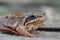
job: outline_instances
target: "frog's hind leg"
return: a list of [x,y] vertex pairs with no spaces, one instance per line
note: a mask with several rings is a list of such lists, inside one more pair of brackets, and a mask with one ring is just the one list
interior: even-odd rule
[[25,26],[18,26],[16,29],[16,30],[18,34],[16,34],[20,36],[31,37],[37,37],[37,35],[29,33],[24,27]]

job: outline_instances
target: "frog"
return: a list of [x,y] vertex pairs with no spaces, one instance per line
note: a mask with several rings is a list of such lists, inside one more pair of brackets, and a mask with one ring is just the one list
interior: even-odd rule
[[2,16],[0,19],[0,31],[4,32],[5,33],[11,33],[16,35],[19,36],[32,37],[39,37],[41,35],[31,33],[31,32],[36,30],[42,26],[46,20],[47,18],[45,14],[45,12],[41,11],[39,12],[35,13],[37,14],[26,15],[19,13],[17,13],[13,15],[12,14],[10,15]]

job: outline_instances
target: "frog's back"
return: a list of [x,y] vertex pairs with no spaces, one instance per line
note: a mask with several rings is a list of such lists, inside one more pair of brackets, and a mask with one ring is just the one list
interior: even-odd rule
[[0,18],[0,23],[3,25],[8,26],[12,28],[15,28],[19,25],[23,25],[25,17],[12,17],[9,19],[5,18],[7,17],[4,17]]

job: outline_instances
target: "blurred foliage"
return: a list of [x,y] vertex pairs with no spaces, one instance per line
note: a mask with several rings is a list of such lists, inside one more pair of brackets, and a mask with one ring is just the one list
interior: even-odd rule
[[0,6],[3,6],[10,7],[10,4],[6,2],[0,2]]

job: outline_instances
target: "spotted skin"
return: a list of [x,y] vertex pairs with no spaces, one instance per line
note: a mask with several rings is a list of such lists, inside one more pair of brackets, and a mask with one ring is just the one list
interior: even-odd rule
[[21,16],[14,14],[14,16],[7,16],[1,17],[0,22],[0,30],[4,30],[2,31],[6,33],[11,33],[11,32],[16,35],[20,36],[33,37],[38,37],[39,35],[34,34],[30,33],[30,32],[35,30],[39,28],[39,26],[40,28],[42,24],[46,21],[46,17],[44,12],[41,13],[40,11],[40,13],[36,15],[25,16],[21,15],[23,16],[19,15]]

